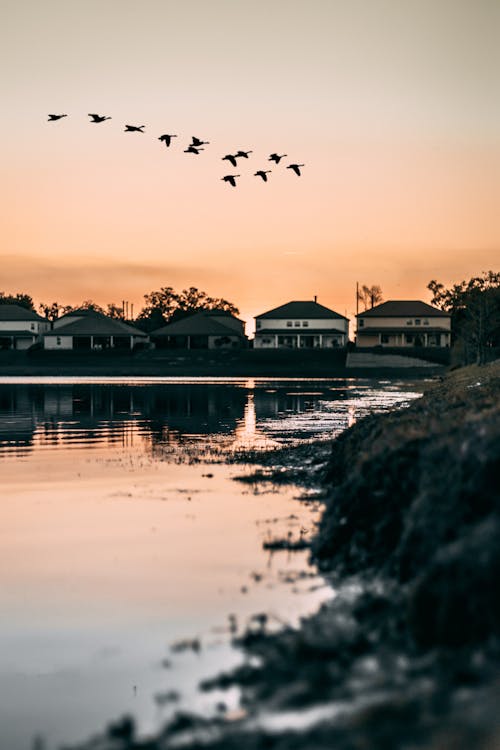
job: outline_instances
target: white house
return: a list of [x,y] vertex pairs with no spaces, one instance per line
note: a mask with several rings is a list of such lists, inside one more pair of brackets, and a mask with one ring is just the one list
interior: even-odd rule
[[292,301],[256,317],[256,330],[254,342],[254,348],[259,349],[280,348],[303,349],[342,347],[347,344],[349,322],[347,318],[328,308],[318,303],[315,297],[315,301]]
[[136,344],[149,342],[149,336],[142,331],[120,320],[114,319],[93,310],[83,309],[73,311],[54,321],[52,330],[44,334],[43,339],[44,350],[91,350],[114,349],[133,349]]
[[247,342],[244,329],[245,323],[228,312],[219,310],[204,310],[166,325],[152,332],[151,337],[160,348],[216,349],[239,348],[246,346]]
[[50,322],[33,311],[15,304],[0,305],[0,349],[9,349],[24,350],[28,348],[38,340],[41,334],[50,329]]
[[431,347],[449,347],[451,334],[451,316],[445,312],[420,301],[413,301],[394,300],[385,302],[357,315],[357,332],[356,343],[358,347],[386,346],[397,347],[412,347],[416,346]]

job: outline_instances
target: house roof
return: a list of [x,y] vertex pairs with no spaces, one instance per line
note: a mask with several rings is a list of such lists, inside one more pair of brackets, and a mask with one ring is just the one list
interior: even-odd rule
[[357,318],[378,317],[450,317],[449,314],[424,302],[416,300],[391,300],[376,306],[362,313],[358,314]]
[[326,335],[347,335],[345,331],[340,330],[333,328],[316,328],[312,327],[302,328],[268,328],[257,330],[254,337],[263,337],[269,334],[285,335],[286,336],[295,335],[299,334],[303,336],[308,335],[317,335],[321,334]]
[[63,325],[59,325],[51,331],[44,334],[44,336],[76,336],[80,335],[113,336],[134,336],[147,338],[147,334],[135,327],[116,319],[111,318],[95,311],[84,310],[68,314],[68,318],[78,315],[79,319]]
[[31,331],[26,329],[22,330],[8,330],[0,329],[0,338],[4,337],[27,338],[37,338],[38,334],[34,331]]
[[19,305],[13,304],[0,304],[0,321],[41,321],[46,322],[46,319],[42,317],[32,310],[29,310]]
[[266,319],[284,319],[288,318],[292,319],[296,318],[307,319],[348,319],[343,316],[328,308],[314,301],[292,301],[257,316],[255,320]]
[[232,336],[245,337],[242,333],[232,327],[214,319],[216,311],[202,311],[152,331],[151,336],[178,336],[203,335]]

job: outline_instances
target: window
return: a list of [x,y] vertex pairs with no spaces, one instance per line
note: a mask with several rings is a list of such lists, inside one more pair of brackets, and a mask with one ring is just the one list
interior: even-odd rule
[[309,326],[309,322],[307,321],[303,321],[302,324],[303,327],[307,327]]
[[429,321],[428,319],[424,319],[423,323],[424,327],[426,325],[428,326],[429,325]]
[[295,327],[300,327],[300,321],[295,321],[294,324]]
[[57,345],[61,345],[61,337],[56,337],[56,341]]
[[407,345],[408,344],[412,344],[414,339],[413,335],[411,335],[407,334],[405,337]]
[[292,327],[293,324],[292,321],[287,321],[286,326],[288,327]]
[[389,342],[389,335],[387,334],[381,334],[381,343],[384,344],[388,344]]
[[34,331],[35,331],[35,325],[33,322],[31,325],[31,330]]
[[359,327],[364,327],[364,320],[360,319],[359,322]]
[[415,325],[420,325],[421,323],[421,319],[415,319]]
[[412,320],[408,320],[407,319],[406,324],[410,326],[413,325],[413,321]]
[[261,328],[261,321],[256,321],[256,328],[259,329]]

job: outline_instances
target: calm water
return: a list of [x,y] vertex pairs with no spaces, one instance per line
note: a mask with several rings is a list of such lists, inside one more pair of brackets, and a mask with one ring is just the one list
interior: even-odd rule
[[[237,664],[242,657],[230,646],[229,614],[240,631],[250,624],[252,615],[266,611],[274,624],[293,623],[333,593],[308,565],[306,553],[271,555],[261,549],[265,537],[312,531],[321,509],[316,503],[298,503],[299,489],[241,484],[232,478],[256,469],[223,462],[233,451],[293,444],[308,439],[333,436],[370,411],[406,404],[421,393],[421,384],[364,380],[188,379],[0,378],[0,750],[30,750],[36,734],[44,738],[48,750],[84,738],[126,712],[134,714],[144,735],[159,728],[177,707],[212,712],[221,695],[202,694],[195,689],[200,679]],[[239,705],[236,690],[222,696],[230,708]]]

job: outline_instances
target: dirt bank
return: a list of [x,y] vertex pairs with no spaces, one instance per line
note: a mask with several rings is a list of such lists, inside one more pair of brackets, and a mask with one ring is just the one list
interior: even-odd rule
[[[114,727],[114,748],[132,747],[157,750],[180,746],[191,748],[309,750],[398,750],[402,748],[492,749],[500,744],[497,714],[500,679],[500,599],[498,595],[500,564],[500,364],[451,373],[405,410],[368,417],[340,436],[329,450],[322,446],[316,461],[309,448],[274,456],[277,464],[299,467],[295,478],[322,477],[326,507],[312,550],[313,558],[331,580],[337,595],[297,630],[288,629],[274,636],[262,630],[247,634],[239,643],[249,657],[245,665],[229,675],[221,675],[204,686],[205,690],[237,684],[242,687],[245,715],[235,722],[224,716],[213,721],[179,715],[163,735],[147,743],[135,742],[129,726],[128,738],[116,739],[121,727]],[[88,747],[109,747],[110,737]]]

